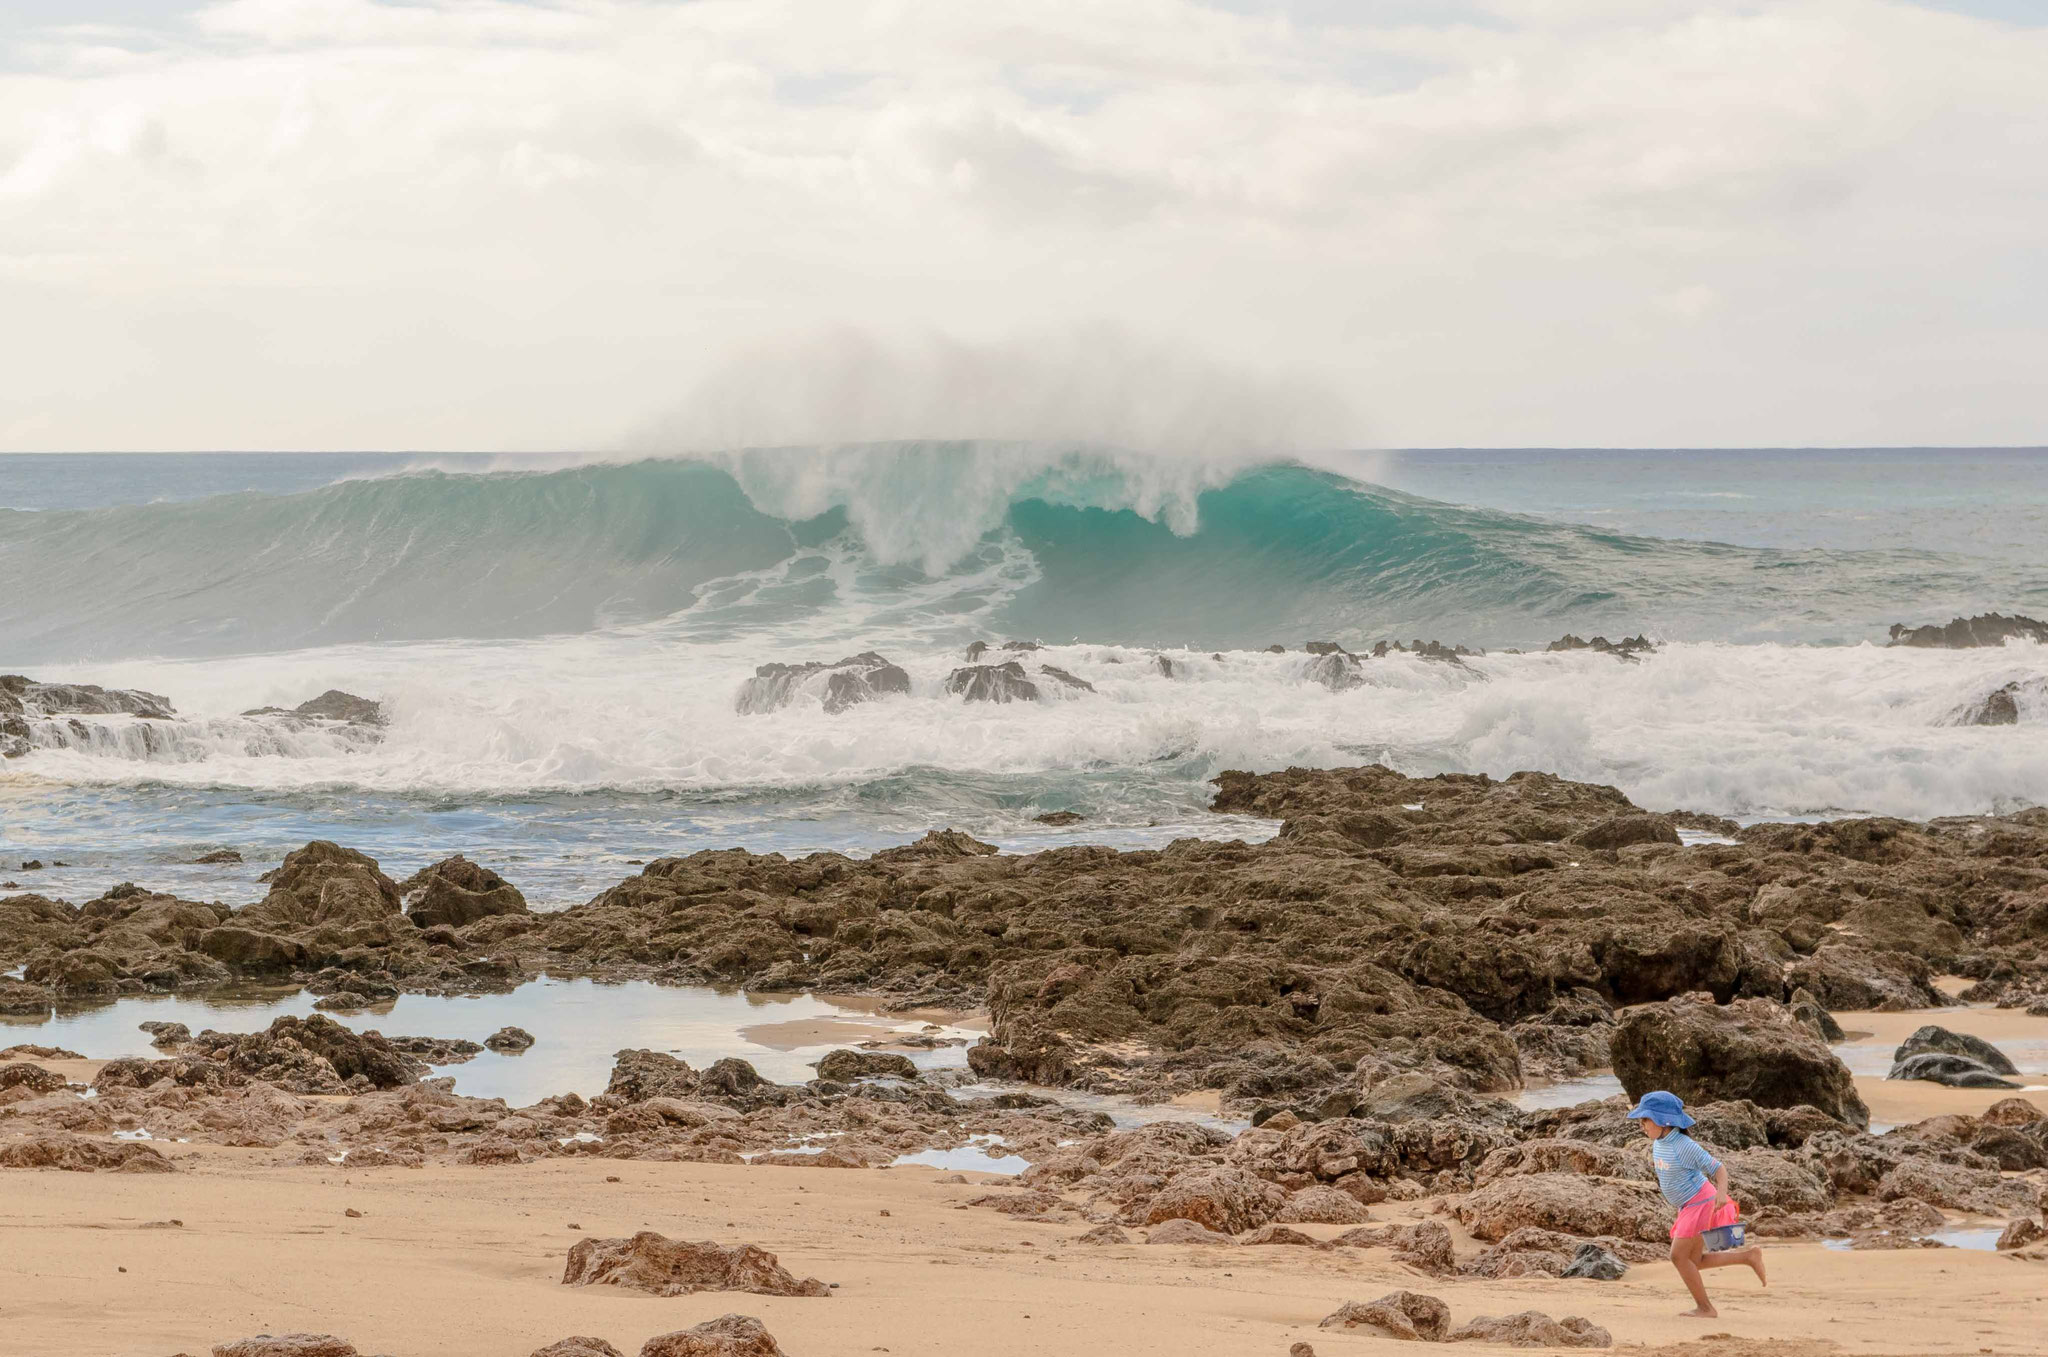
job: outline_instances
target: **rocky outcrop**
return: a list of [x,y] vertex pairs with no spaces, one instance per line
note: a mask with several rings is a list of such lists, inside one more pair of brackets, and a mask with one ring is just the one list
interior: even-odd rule
[[424,929],[440,925],[460,929],[485,918],[503,915],[524,915],[530,912],[522,892],[495,873],[458,854],[421,870],[398,886],[405,913],[415,926]]
[[328,722],[365,727],[383,727],[389,722],[380,702],[335,689],[329,689],[318,696],[289,709],[270,706],[245,711],[243,715],[250,717],[285,717],[293,724],[306,725],[316,722]]
[[1632,1099],[1656,1089],[1668,1090],[1688,1102],[1741,1098],[1766,1108],[1812,1107],[1858,1129],[1869,1126],[1869,1116],[1845,1064],[1779,1005],[1755,999],[1721,1007],[1687,998],[1633,1009],[1622,1013],[1611,1041],[1614,1070]]
[[639,1357],[786,1357],[773,1336],[757,1318],[735,1314],[728,1314],[687,1329],[656,1336],[642,1346]]
[[104,1141],[62,1132],[36,1132],[22,1139],[0,1143],[0,1168],[51,1169],[79,1172],[172,1172],[173,1164],[151,1145],[130,1141]]
[[390,1089],[415,1081],[418,1067],[377,1032],[357,1033],[317,1013],[307,1018],[280,1016],[265,1031],[246,1035],[205,1031],[192,1039],[190,1050],[249,1077],[259,1078],[292,1092],[312,1094],[337,1093],[352,1089]]
[[519,1053],[531,1048],[536,1040],[532,1034],[519,1027],[509,1025],[501,1028],[485,1039],[484,1046],[499,1053]]
[[1966,618],[1957,617],[1945,625],[1931,624],[1916,627],[1894,623],[1889,630],[1889,644],[1893,646],[1954,649],[2004,645],[2009,639],[2048,644],[2048,623],[2020,615],[2006,616],[1995,612]]
[[286,856],[281,865],[261,878],[271,889],[264,900],[234,914],[236,926],[282,933],[324,925],[343,928],[392,920],[401,911],[398,886],[381,872],[375,859],[328,841],[314,841]]
[[1173,1219],[1187,1219],[1224,1235],[1237,1235],[1273,1221],[1285,1207],[1288,1195],[1276,1186],[1240,1169],[1222,1166],[1183,1173],[1167,1183],[1152,1200],[1139,1224],[1154,1225]]
[[725,1246],[713,1242],[672,1240],[648,1230],[628,1238],[586,1238],[571,1247],[561,1284],[569,1286],[613,1285],[640,1290],[659,1296],[677,1296],[703,1291],[736,1291],[775,1296],[825,1297],[830,1289],[818,1279],[799,1279],[782,1266],[774,1255],[754,1245]]
[[1015,661],[992,665],[972,665],[954,669],[945,680],[945,691],[970,703],[979,702],[1004,703],[1042,700],[1040,687],[1027,677],[1021,664]]
[[884,696],[908,694],[912,685],[906,671],[874,652],[863,652],[830,664],[812,661],[794,665],[775,663],[758,666],[753,677],[744,682],[734,704],[739,715],[763,714],[788,706],[800,693],[814,695],[828,714],[838,714],[853,706]]

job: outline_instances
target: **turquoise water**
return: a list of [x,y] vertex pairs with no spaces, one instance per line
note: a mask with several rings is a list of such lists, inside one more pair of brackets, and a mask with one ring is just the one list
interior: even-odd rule
[[[1382,761],[1412,773],[1539,768],[1618,785],[1645,804],[1750,816],[1966,813],[2048,801],[2048,667],[2038,646],[1954,653],[1884,650],[1885,627],[1995,609],[2048,614],[2048,451],[1390,453],[1323,459],[1317,466],[1142,457],[1069,447],[903,444],[618,464],[361,454],[0,457],[0,672],[146,688],[173,699],[177,723],[49,727],[29,755],[0,764],[0,870],[29,859],[70,864],[0,878],[77,900],[125,878],[234,902],[261,893],[255,876],[312,836],[359,845],[401,874],[456,850],[494,864],[546,906],[583,899],[651,857],[708,847],[865,852],[950,824],[1018,849],[1082,840],[1141,847],[1190,833],[1264,836],[1272,826],[1208,816],[1206,782],[1221,770]],[[734,696],[759,663],[835,658],[872,648],[907,670],[912,693],[829,715],[812,692],[767,715],[737,716]],[[1040,703],[966,707],[944,689],[968,642],[1014,638],[1050,647],[1023,659],[1077,673],[1097,691]],[[1398,656],[1368,665],[1363,686],[1333,693],[1311,680],[1301,642],[1420,638],[1487,648],[1463,670]],[[392,721],[375,744],[261,726],[238,713],[302,700],[332,686],[380,699]],[[1652,634],[1664,648],[1639,666],[1592,655],[1508,654],[1565,633]],[[2018,685],[2018,726],[1959,727],[1956,713],[2005,684]],[[245,867],[196,867],[189,860],[219,846],[241,850]],[[1033,818],[1058,809],[1089,817],[1058,831]]]

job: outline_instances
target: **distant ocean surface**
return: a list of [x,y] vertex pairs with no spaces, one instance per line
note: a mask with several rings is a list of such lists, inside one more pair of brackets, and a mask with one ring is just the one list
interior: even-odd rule
[[[2048,649],[1886,650],[1885,627],[1993,610],[2048,614],[2048,450],[1700,451],[1446,451],[1364,454],[1300,464],[1143,457],[1072,447],[903,444],[634,462],[383,454],[0,455],[0,671],[165,693],[182,718],[155,737],[55,734],[0,768],[0,878],[79,899],[125,878],[239,902],[283,851],[318,836],[364,848],[397,875],[458,850],[495,866],[541,902],[579,901],[651,857],[708,847],[865,852],[950,824],[1014,848],[1271,831],[1207,814],[1205,781],[1222,769],[1384,762],[1411,773],[1537,769],[1617,784],[1642,804],[1754,817],[1973,813],[2048,801]],[[910,672],[913,691],[828,715],[814,693],[765,715],[736,715],[738,689],[759,663],[834,659],[875,649]],[[942,686],[972,640],[1013,640],[1095,686],[1095,694],[1034,704],[965,705]],[[333,686],[382,700],[392,723],[376,744],[255,733],[242,710],[301,701]],[[1336,693],[1308,680],[1302,643],[1420,639],[1485,648],[1464,670],[1397,655],[1365,665],[1366,685]],[[1639,664],[1540,649],[1563,633],[1649,634],[1662,648]],[[2018,725],[1964,727],[1957,713],[2003,685],[2017,684]],[[186,865],[215,846],[239,849],[247,869]],[[1057,831],[1032,818],[1053,809],[1088,817]],[[16,862],[63,860],[26,880]]]

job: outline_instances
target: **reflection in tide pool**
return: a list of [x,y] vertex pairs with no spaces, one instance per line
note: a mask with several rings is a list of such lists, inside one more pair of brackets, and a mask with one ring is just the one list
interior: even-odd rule
[[[641,1047],[671,1054],[700,1069],[726,1056],[745,1058],[769,1080],[793,1084],[815,1078],[813,1064],[831,1049],[923,1030],[924,1022],[806,994],[769,994],[657,985],[642,981],[613,984],[543,978],[505,994],[453,997],[406,995],[363,1012],[327,1015],[353,1030],[482,1041],[503,1026],[520,1026],[535,1035],[535,1046],[521,1054],[486,1051],[465,1063],[436,1070],[454,1079],[458,1094],[502,1098],[515,1107],[572,1090],[587,1097],[604,1091],[618,1050]],[[0,1042],[29,1041],[75,1050],[91,1058],[160,1055],[137,1025],[145,1021],[182,1022],[196,1034],[206,1028],[237,1032],[261,1031],[278,1016],[311,1014],[315,997],[302,991],[269,989],[201,995],[138,996],[89,1007],[67,1007],[48,1019],[0,1018]],[[802,1044],[765,1044],[746,1035],[745,1028],[825,1021],[839,1029]],[[964,1068],[966,1047],[956,1046],[904,1052],[922,1069]],[[979,1033],[947,1027],[939,1035],[972,1041]]]
[[893,1160],[891,1166],[922,1166],[957,1172],[984,1172],[1013,1176],[1022,1174],[1030,1165],[1030,1161],[1016,1155],[1008,1154],[1001,1138],[993,1135],[974,1135],[968,1145],[950,1149],[930,1149],[902,1155]]

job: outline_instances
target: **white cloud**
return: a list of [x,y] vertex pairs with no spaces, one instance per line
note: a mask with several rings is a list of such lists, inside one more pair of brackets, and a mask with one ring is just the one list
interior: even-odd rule
[[1500,0],[1468,6],[1017,0],[996,8],[918,0],[414,0],[234,0],[152,19],[129,8],[98,27],[17,28],[0,58],[0,440],[17,447],[590,447],[628,437],[748,349],[865,329],[885,345],[941,332],[990,353],[1099,321],[1274,381],[1338,389],[1384,439],[1405,443],[2048,442],[2036,375],[2048,361],[2039,241],[2048,225],[2048,32],[1894,2],[1807,0],[1749,6],[1670,0]]

